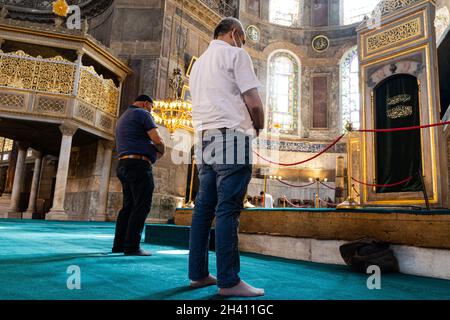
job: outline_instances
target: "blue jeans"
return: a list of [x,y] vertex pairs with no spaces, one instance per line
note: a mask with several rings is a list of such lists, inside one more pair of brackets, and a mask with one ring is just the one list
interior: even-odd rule
[[[200,185],[195,204],[190,235],[189,274],[189,278],[195,282],[209,276],[208,259],[209,235],[213,219],[216,218],[215,235],[215,241],[217,265],[218,288],[231,288],[240,282],[239,274],[240,268],[240,261],[238,245],[238,230],[240,213],[243,208],[243,200],[252,175],[252,166],[249,162],[249,155],[247,154],[245,164],[198,164]],[[203,149],[214,142],[203,142]],[[247,153],[250,145],[246,143]]]

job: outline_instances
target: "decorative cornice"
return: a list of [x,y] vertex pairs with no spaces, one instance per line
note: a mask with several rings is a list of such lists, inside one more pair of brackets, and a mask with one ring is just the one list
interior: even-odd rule
[[[61,27],[39,23],[26,22],[18,20],[0,18],[0,33],[3,31],[11,33],[15,33],[19,34],[21,39],[24,39],[23,35],[43,37],[47,40],[62,40],[64,41],[73,42],[73,49],[79,53],[88,51],[93,52],[110,62],[127,75],[132,74],[132,70],[118,58],[113,54],[111,49],[105,46],[94,38],[80,30],[71,30]],[[7,36],[3,36],[4,39],[8,40]]]

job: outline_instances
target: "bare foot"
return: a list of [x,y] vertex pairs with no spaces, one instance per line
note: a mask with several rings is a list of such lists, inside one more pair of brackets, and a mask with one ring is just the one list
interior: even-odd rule
[[205,287],[218,284],[217,283],[217,279],[214,276],[210,275],[209,274],[206,278],[196,281],[191,281],[190,283],[190,287],[196,289]]
[[253,287],[241,280],[237,285],[231,288],[223,288],[219,289],[219,295],[226,296],[248,297],[253,297],[262,296],[265,294],[264,289],[256,288]]

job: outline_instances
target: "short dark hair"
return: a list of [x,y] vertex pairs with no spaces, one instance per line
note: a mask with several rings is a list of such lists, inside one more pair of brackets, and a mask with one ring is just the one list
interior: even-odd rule
[[264,193],[264,191],[262,191],[261,190],[260,195],[263,195]]
[[153,103],[153,99],[150,96],[146,95],[141,95],[136,98],[135,102],[148,102]]
[[244,32],[243,27],[241,22],[237,19],[233,17],[227,17],[223,19],[222,19],[216,27],[214,33],[214,39],[216,39],[220,36],[229,32],[234,28],[240,28]]

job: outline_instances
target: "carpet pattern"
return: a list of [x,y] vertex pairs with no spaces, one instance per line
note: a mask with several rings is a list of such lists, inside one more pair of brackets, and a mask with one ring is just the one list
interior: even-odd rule
[[[28,220],[0,220],[0,300],[96,300],[105,299],[122,300],[126,299],[179,300],[221,299],[216,293],[217,287],[210,287],[192,291],[188,286],[187,273],[188,251],[170,246],[142,244],[142,248],[153,251],[152,257],[131,257],[110,253],[114,232],[114,224],[97,222],[60,222]],[[382,290],[369,290],[366,285],[368,275],[351,273],[345,266],[325,265],[307,262],[303,262],[252,254],[241,254],[241,277],[253,285],[265,288],[266,296],[259,299],[278,300],[345,300],[352,299],[361,300],[450,299],[450,281],[397,274],[382,276],[381,282]],[[79,266],[81,290],[70,290],[67,286],[69,275],[66,270],[71,266]],[[211,273],[215,274],[215,259],[214,252],[210,252]]]

